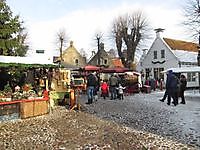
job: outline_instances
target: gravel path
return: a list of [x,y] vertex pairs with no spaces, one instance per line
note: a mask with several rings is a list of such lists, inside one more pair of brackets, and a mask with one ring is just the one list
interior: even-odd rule
[[176,141],[167,139],[157,135],[146,132],[135,130],[131,128],[117,124],[117,123],[112,121],[108,121],[87,113],[82,112],[70,111],[63,107],[56,107],[50,114],[29,119],[19,120],[4,122],[0,124],[0,144],[1,150],[148,150],[195,150],[193,146],[186,145]]
[[[104,119],[111,120],[135,129],[152,133],[174,140],[174,139],[182,143],[187,144],[194,146],[198,149],[200,149],[200,101],[199,97],[194,98],[192,97],[186,97],[187,104],[185,105],[180,104],[176,107],[172,105],[168,106],[165,101],[164,104],[158,100],[163,96],[163,92],[153,92],[149,94],[143,94],[141,93],[129,96],[126,96],[124,100],[109,100],[109,97],[105,100],[101,98],[96,102],[95,101],[92,105],[88,105],[82,104],[87,108],[86,111],[99,117]],[[82,102],[85,102],[86,97],[82,97]]]
[[70,111],[64,107],[55,107],[50,114],[45,115],[28,119],[10,121],[0,123],[0,150],[63,150],[148,150],[196,150],[200,149],[199,142],[200,113],[199,98],[187,98],[187,105],[170,106],[157,100],[162,96],[162,93],[155,92],[150,94],[137,94],[125,97],[125,100],[106,100],[100,99],[92,104],[90,105],[86,105],[86,95],[81,95],[82,111]]

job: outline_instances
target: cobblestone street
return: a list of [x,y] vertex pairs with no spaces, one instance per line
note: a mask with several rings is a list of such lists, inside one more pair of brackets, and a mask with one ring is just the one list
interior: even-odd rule
[[153,92],[149,94],[143,94],[141,93],[129,96],[126,96],[124,100],[111,100],[108,98],[105,100],[101,98],[98,101],[91,105],[86,105],[88,112],[92,113],[99,117],[110,120],[112,120],[130,127],[136,129],[149,132],[172,139],[178,140],[179,142],[191,145],[196,146],[197,149],[200,149],[200,99],[197,95],[196,97],[192,94],[186,94],[186,105],[180,104],[176,106],[172,105],[168,106],[166,102],[160,102],[159,99],[163,96],[163,92]]

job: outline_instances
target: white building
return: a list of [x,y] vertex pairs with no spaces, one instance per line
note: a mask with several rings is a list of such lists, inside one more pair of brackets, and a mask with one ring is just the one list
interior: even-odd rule
[[[155,29],[156,33],[156,37],[148,51],[143,53],[137,66],[137,71],[142,72],[140,73],[144,74],[144,78],[147,79],[151,76],[156,79],[162,79],[166,80],[166,74],[163,74],[163,71],[168,69],[170,68],[191,67],[197,66],[198,45],[198,44],[193,43],[184,41],[165,38],[160,37],[160,32],[164,30],[162,29]],[[195,87],[199,86],[198,75],[196,72],[189,72],[187,73],[183,73],[186,75],[188,83],[188,87]]]

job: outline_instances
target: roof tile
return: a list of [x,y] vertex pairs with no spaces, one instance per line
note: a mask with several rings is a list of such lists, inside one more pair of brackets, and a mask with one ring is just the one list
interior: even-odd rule
[[198,44],[190,42],[188,42],[180,40],[171,39],[167,38],[163,38],[164,40],[172,50],[181,50],[194,52],[198,52]]

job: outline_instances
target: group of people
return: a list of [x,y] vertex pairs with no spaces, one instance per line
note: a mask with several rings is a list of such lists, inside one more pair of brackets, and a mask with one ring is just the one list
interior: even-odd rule
[[[124,96],[124,94],[123,94],[125,89],[126,88],[121,85],[121,80],[116,74],[112,74],[107,82],[107,79],[100,83],[100,81],[96,73],[89,73],[87,77],[87,90],[88,100],[87,104],[91,104],[97,95],[97,90],[98,92],[100,88],[101,94],[101,95],[104,99],[110,95],[110,99],[113,100],[118,98],[123,100]],[[162,99],[159,100],[163,102],[164,102],[166,98],[167,100],[167,104],[170,105],[171,103],[171,99],[173,99],[172,103],[176,106],[178,103],[178,98],[181,97],[181,104],[185,104],[186,102],[185,103],[184,91],[186,90],[187,82],[185,75],[181,74],[180,77],[180,78],[171,70],[170,69],[167,73],[166,86],[166,90],[164,95]]]
[[109,92],[110,94],[110,99],[113,100],[118,98],[121,99],[125,98],[123,96],[123,95],[125,87],[123,87],[120,83],[120,78],[118,77],[114,74],[112,74],[108,81],[106,80],[100,83],[99,79],[96,75],[96,73],[89,73],[89,75],[87,75],[87,90],[88,100],[87,104],[91,104],[95,98],[97,94],[97,92],[100,88],[101,94],[101,96],[105,99],[107,97],[109,97]]
[[167,97],[167,104],[170,105],[171,103],[171,98],[173,99],[172,103],[173,103],[175,107],[178,103],[178,98],[181,97],[181,102],[179,103],[183,104],[187,103],[185,101],[184,92],[186,88],[187,84],[187,81],[185,75],[181,74],[180,76],[180,80],[175,74],[172,70],[170,70],[167,72],[166,89],[166,90],[162,99],[159,100],[162,102],[164,102]]

